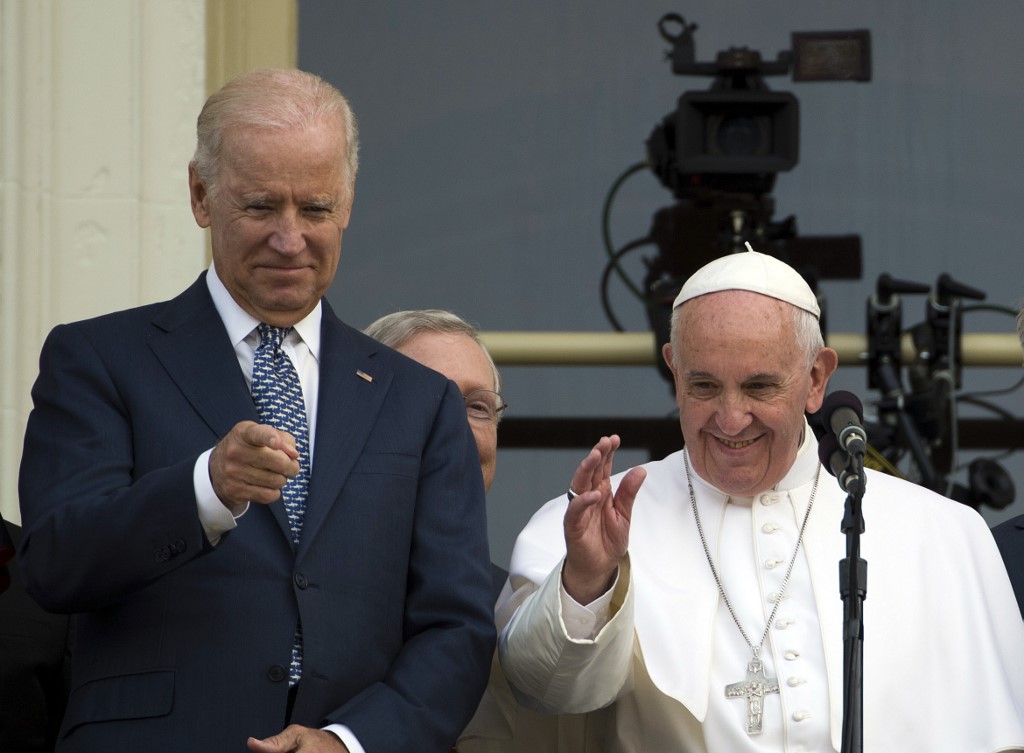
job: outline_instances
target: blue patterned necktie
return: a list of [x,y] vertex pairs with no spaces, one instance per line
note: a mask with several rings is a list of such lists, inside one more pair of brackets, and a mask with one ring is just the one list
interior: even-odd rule
[[[251,384],[251,390],[261,423],[273,426],[292,435],[295,439],[299,458],[300,473],[287,481],[281,492],[287,515],[293,544],[299,543],[306,504],[310,472],[308,430],[303,394],[297,373],[290,359],[280,346],[291,328],[278,328],[261,323],[258,328],[261,340],[255,352]],[[289,675],[289,685],[295,685],[301,676],[302,664],[302,632],[300,623],[296,630]]]

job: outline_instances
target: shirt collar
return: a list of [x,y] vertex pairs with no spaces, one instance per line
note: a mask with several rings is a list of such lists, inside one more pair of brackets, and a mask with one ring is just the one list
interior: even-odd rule
[[[224,324],[233,348],[249,337],[261,322],[239,306],[218,276],[212,261],[206,279],[207,285],[215,306]],[[309,349],[311,354],[319,361],[322,307],[319,301],[312,311],[303,319],[294,325],[293,329]]]
[[775,487],[776,490],[785,491],[800,487],[810,482],[813,478],[819,462],[817,450],[818,444],[815,436],[805,417],[803,440],[793,464],[787,473]]

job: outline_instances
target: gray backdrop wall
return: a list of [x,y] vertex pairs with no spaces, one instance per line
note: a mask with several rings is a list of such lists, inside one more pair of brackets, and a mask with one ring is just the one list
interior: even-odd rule
[[[663,14],[676,11],[697,24],[697,58],[704,61],[730,46],[748,46],[771,58],[789,46],[789,32],[865,28],[871,31],[873,80],[869,83],[798,83],[771,77],[769,86],[798,96],[801,110],[801,163],[776,183],[777,217],[796,214],[801,235],[860,233],[864,251],[863,280],[823,282],[833,332],[864,332],[864,303],[881,273],[932,284],[942,272],[988,293],[988,302],[1012,306],[1024,295],[1024,266],[1020,246],[1023,191],[1017,176],[1024,161],[1024,45],[1024,4],[1016,0],[787,0],[726,0],[690,5],[649,0],[518,0],[512,3],[300,0],[300,66],[325,76],[350,97],[362,130],[362,162],[352,223],[346,235],[340,272],[328,297],[346,320],[358,328],[397,308],[450,307],[486,330],[610,330],[597,293],[604,260],[599,214],[608,191],[622,171],[645,157],[644,141],[684,91],[708,88],[708,80],[672,75],[656,25]],[[663,416],[674,410],[667,383],[650,367],[504,367],[506,398],[517,416]],[[506,565],[516,534],[539,504],[562,492],[582,451],[502,450],[489,506],[493,558]],[[647,233],[654,212],[674,200],[649,171],[624,184],[612,209],[612,237],[617,246]],[[963,388],[972,392],[1010,386],[1022,375],[1020,369],[967,369]],[[648,329],[643,307],[619,285],[612,285],[612,304],[628,330]],[[1024,510],[1024,469],[1018,455],[1002,461],[1015,478],[1019,499],[1004,512],[984,511],[990,524]],[[974,332],[1012,332],[1011,316],[972,313],[965,328]],[[871,400],[863,367],[842,368],[834,384]],[[1024,399],[1020,392],[988,398],[1016,416],[1024,413]],[[904,324],[923,321],[924,297],[907,297]],[[621,452],[619,468],[645,460],[645,452]],[[649,248],[626,265],[639,280]]]

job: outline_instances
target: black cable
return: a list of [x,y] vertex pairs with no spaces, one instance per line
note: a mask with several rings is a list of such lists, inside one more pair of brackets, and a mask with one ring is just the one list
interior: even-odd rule
[[600,290],[601,302],[607,318],[615,330],[621,332],[626,330],[618,320],[611,308],[608,285],[612,271],[618,271],[621,276],[625,277],[618,262],[624,255],[636,249],[654,243],[649,237],[633,240],[621,249],[613,253],[611,260],[606,264],[601,276]]
[[619,265],[621,258],[630,252],[647,245],[651,245],[653,241],[646,237],[632,241],[622,248],[614,252],[610,261],[606,264],[602,274],[600,286],[600,294],[602,306],[609,321],[616,331],[626,331],[624,327],[615,315],[612,309],[609,294],[609,282],[612,271],[618,271],[621,277],[624,273]]
[[1018,312],[1010,307],[997,304],[973,304],[971,305],[962,307],[962,313],[982,311],[987,311],[1007,314],[1016,318]]
[[[975,395],[988,394],[1006,394],[1006,391],[992,391],[994,392],[965,394],[958,397],[958,402],[965,402],[987,410],[1004,419],[1013,421],[1018,420],[1018,416],[995,404],[984,400],[978,399]],[[1020,447],[1011,447],[987,457],[993,461],[1001,460],[1012,455],[1016,452],[1024,449]],[[1024,377],[1018,383],[1010,391],[1020,388],[1024,383]],[[958,471],[965,469],[968,465],[961,465],[953,470]]]
[[1024,384],[1024,377],[1021,377],[1013,386],[1004,389],[963,393],[958,396],[958,400],[965,400],[969,402],[974,398],[984,396],[997,396],[1010,394],[1020,389]]
[[[958,397],[958,402],[965,402],[985,409],[1007,420],[1016,420],[1019,418],[1012,413],[991,402],[979,399],[976,395],[985,394],[992,394],[994,393],[974,393],[976,394],[962,395]],[[1017,387],[1024,383],[1024,378],[1018,383]],[[993,394],[1003,394],[1001,391]]]
[[623,172],[610,188],[602,210],[602,235],[606,252],[613,267],[623,282],[638,299],[643,300],[644,296],[642,292],[628,277],[618,264],[618,259],[610,238],[610,214],[613,198],[623,183],[634,174],[650,167],[650,163],[646,160],[633,165]]

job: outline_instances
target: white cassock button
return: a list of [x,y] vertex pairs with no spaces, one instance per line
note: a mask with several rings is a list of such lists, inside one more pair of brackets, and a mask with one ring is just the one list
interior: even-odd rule
[[779,565],[784,564],[784,560],[770,558],[765,561],[765,567],[768,569],[773,569]]
[[779,530],[779,526],[771,523],[765,523],[762,527],[762,532],[769,535],[774,533]]
[[795,620],[782,618],[780,618],[775,621],[775,625],[776,629],[783,630],[787,629],[791,625],[795,623]]
[[789,661],[793,661],[799,658],[800,655],[798,651],[790,650],[784,653],[784,658]]
[[802,677],[790,677],[787,681],[787,685],[791,687],[796,687],[805,683],[806,683],[806,679]]
[[807,719],[811,716],[809,712],[805,711],[797,711],[793,713],[792,717],[794,721],[799,722],[803,721]]
[[760,496],[759,501],[764,506],[770,506],[776,503],[778,500],[777,498],[771,495],[764,494]]

